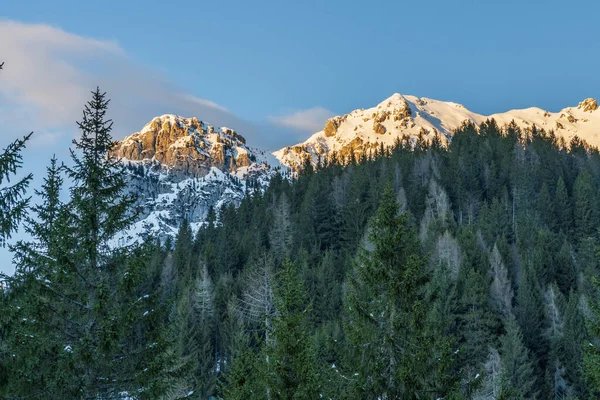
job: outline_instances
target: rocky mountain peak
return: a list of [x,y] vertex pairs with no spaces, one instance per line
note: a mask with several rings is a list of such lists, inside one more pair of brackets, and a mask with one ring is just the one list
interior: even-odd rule
[[127,137],[117,144],[113,152],[117,158],[133,161],[142,161],[155,164],[175,175],[182,177],[203,177],[210,172],[211,166],[227,171],[234,171],[241,167],[248,167],[255,157],[246,146],[246,140],[234,130],[224,127],[217,129],[194,117],[189,118],[168,114],[153,119],[144,126],[142,130]]
[[596,100],[593,98],[588,98],[578,104],[578,109],[582,109],[585,112],[591,112],[597,110],[599,107]]
[[138,132],[126,137],[114,147],[113,153],[125,166],[128,173],[128,190],[138,198],[139,220],[115,238],[115,246],[146,238],[149,233],[163,239],[175,236],[182,221],[187,220],[195,231],[204,223],[211,207],[217,210],[230,205],[237,206],[248,191],[265,189],[274,172],[267,163],[265,152],[248,146],[245,138],[232,129],[224,127],[216,128],[196,118],[186,118],[169,113],[152,119]]
[[557,136],[563,137],[568,143],[576,134],[594,146],[600,146],[600,113],[594,113],[599,107],[595,99],[589,98],[579,103],[578,107],[569,107],[557,112],[549,112],[536,107],[508,111],[490,115],[482,115],[469,110],[464,106],[457,103],[395,93],[373,107],[357,109],[347,114],[330,118],[322,131],[315,133],[302,143],[284,147],[273,154],[281,163],[297,171],[308,160],[315,163],[335,152],[338,159],[348,159],[351,155],[356,159],[362,155],[383,147],[389,147],[400,141],[415,143],[418,137],[431,142],[435,136],[443,145],[450,141],[454,131],[467,120],[478,125],[489,119],[494,119],[499,127],[514,122],[523,129],[529,129],[534,125],[547,131],[553,130]]

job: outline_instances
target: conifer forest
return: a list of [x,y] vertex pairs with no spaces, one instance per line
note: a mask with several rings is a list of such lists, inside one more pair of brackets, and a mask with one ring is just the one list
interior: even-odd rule
[[[0,399],[452,399],[600,399],[600,151],[576,136],[568,143],[550,130],[509,124],[501,126],[492,118],[478,125],[465,121],[446,144],[439,135],[397,138],[394,144],[346,154],[332,152],[291,172],[279,167],[266,188],[250,185],[238,206],[211,207],[205,222],[196,231],[185,219],[173,240],[149,236],[142,241],[117,246],[112,238],[136,220],[139,201],[127,186],[130,175],[147,173],[139,166],[137,172],[110,154],[115,144],[107,94],[98,88],[89,97],[77,126],[79,135],[71,145],[70,159],[49,159],[42,186],[33,188],[21,155],[31,135],[16,140],[0,153],[0,244],[11,247],[16,273],[2,276],[0,295]],[[19,228],[29,233],[27,240],[8,241]]]

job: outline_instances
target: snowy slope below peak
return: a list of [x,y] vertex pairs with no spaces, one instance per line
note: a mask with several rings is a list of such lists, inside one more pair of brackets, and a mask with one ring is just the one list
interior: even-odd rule
[[549,112],[535,107],[519,110],[512,110],[487,116],[470,111],[461,104],[395,93],[375,107],[355,110],[343,116],[334,117],[328,120],[324,129],[316,133],[304,142],[293,146],[289,146],[272,153],[281,163],[294,169],[299,167],[307,157],[315,163],[319,156],[323,157],[334,151],[346,158],[353,152],[356,158],[363,152],[382,146],[391,146],[399,139],[405,136],[413,140],[421,133],[430,141],[437,132],[443,143],[451,139],[454,130],[467,120],[479,124],[492,117],[501,127],[514,120],[519,126],[526,128],[535,125],[548,131],[553,129],[558,137],[564,137],[567,142],[576,135],[587,141],[591,145],[600,146],[600,113],[595,99],[586,99],[576,107],[568,107],[556,113]]
[[116,246],[138,242],[150,236],[162,238],[175,237],[182,222],[187,220],[195,232],[204,223],[211,208],[218,212],[222,207],[239,204],[246,194],[255,190],[264,190],[275,171],[267,162],[274,157],[264,151],[248,146],[245,139],[234,130],[224,127],[217,129],[196,118],[188,118],[167,114],[153,119],[139,131],[123,139],[112,152],[125,166],[128,173],[128,191],[138,198],[139,218],[133,225],[116,236],[112,242]]

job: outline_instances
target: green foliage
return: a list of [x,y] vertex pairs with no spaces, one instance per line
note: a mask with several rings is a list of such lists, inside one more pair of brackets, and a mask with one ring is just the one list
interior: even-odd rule
[[7,241],[16,230],[18,225],[22,218],[26,215],[26,211],[29,200],[28,198],[23,198],[33,176],[29,174],[12,185],[6,185],[7,181],[9,184],[12,177],[22,165],[22,157],[21,153],[32,134],[30,134],[21,139],[17,139],[4,149],[0,156],[0,246],[4,247]]
[[33,242],[19,242],[13,249],[18,264],[15,275],[10,278],[4,305],[8,308],[7,328],[2,339],[2,353],[12,355],[7,364],[8,377],[0,392],[6,397],[92,398],[121,396],[125,393],[134,393],[141,398],[155,398],[166,392],[177,374],[174,355],[170,349],[168,330],[155,329],[155,325],[162,324],[165,309],[155,284],[159,271],[149,267],[155,244],[151,243],[113,250],[109,241],[133,219],[132,199],[124,194],[126,182],[122,165],[108,155],[113,144],[110,134],[111,123],[104,120],[107,103],[104,94],[97,89],[85,109],[80,127],[82,131],[81,139],[74,141],[76,149],[71,151],[74,166],[66,171],[72,182],[70,201],[64,205],[59,200],[62,178],[56,160],[52,160],[40,194],[41,202],[33,208],[35,218],[29,218],[27,228],[33,237]]
[[309,330],[309,321],[308,316],[312,307],[306,301],[306,294],[299,279],[296,265],[289,261],[284,261],[282,268],[278,274],[278,284],[275,291],[275,303],[277,314],[273,320],[272,331],[273,344],[265,346],[266,358],[267,383],[274,399],[315,399],[321,392],[321,382],[319,378],[319,366],[316,362],[316,353],[312,337]]
[[533,363],[531,361],[530,352],[525,346],[523,340],[523,335],[513,316],[509,316],[506,325],[506,333],[501,339],[502,371],[501,375],[502,383],[502,390],[500,398],[532,398],[536,396],[535,388],[536,386]]
[[[600,183],[600,154],[578,139],[568,151],[554,135],[535,127],[521,130],[513,123],[501,128],[492,119],[478,126],[465,122],[445,149],[436,139],[429,146],[423,135],[417,143],[398,137],[394,146],[345,156],[336,154],[313,165],[306,161],[303,172],[291,180],[277,174],[263,193],[251,188],[239,206],[208,211],[207,223],[196,233],[184,222],[174,240],[114,248],[110,239],[136,216],[129,196],[125,195],[127,173],[111,156],[110,122],[103,119],[108,100],[96,89],[80,123],[83,137],[75,142],[72,168],[62,168],[54,158],[25,226],[33,238],[12,247],[19,267],[0,295],[0,398],[117,398],[120,392],[134,398],[223,398],[228,399],[381,398],[595,398],[600,392],[597,351],[600,292],[589,283],[598,273],[598,187]],[[68,201],[60,202],[62,180],[73,183]]]
[[[0,154],[0,246],[4,247],[7,241],[16,230],[19,223],[25,215],[29,199],[23,198],[30,183],[33,177],[32,174],[28,174],[17,182],[11,185],[7,185],[10,181],[12,176],[16,174],[17,170],[22,167],[22,154],[21,154],[32,134],[32,133],[21,139],[17,139],[6,147]],[[0,70],[3,70],[4,62],[0,63]]]
[[434,327],[427,323],[427,309],[432,303],[426,293],[426,286],[430,279],[420,252],[420,245],[413,230],[408,225],[406,215],[401,215],[392,190],[389,185],[383,193],[379,208],[370,225],[369,242],[360,252],[356,262],[354,274],[350,276],[349,286],[345,301],[349,318],[345,325],[350,348],[353,353],[352,363],[346,368],[355,375],[354,395],[363,398],[420,396],[440,390],[439,395],[449,390],[447,386],[439,388],[427,378],[432,376],[433,371],[447,369],[448,356],[446,347],[439,345],[440,338]]
[[[590,304],[589,303],[592,313],[591,318],[588,318],[587,323],[587,328],[591,338],[582,344],[584,349],[583,360],[585,378],[590,388],[590,392],[597,397],[600,393],[600,351],[598,347],[600,344],[600,308],[598,300],[597,300]],[[596,290],[600,290],[600,284],[596,278],[594,278],[593,283]],[[576,346],[576,342],[572,345]]]

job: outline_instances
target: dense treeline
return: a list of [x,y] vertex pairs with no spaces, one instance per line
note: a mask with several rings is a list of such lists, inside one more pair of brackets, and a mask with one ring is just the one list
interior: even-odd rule
[[[335,153],[313,167],[308,163],[293,181],[276,175],[265,193],[251,192],[239,207],[211,211],[206,224],[195,234],[185,222],[173,242],[152,242],[115,249],[109,239],[135,216],[131,198],[125,195],[124,167],[105,155],[111,146],[110,123],[103,118],[108,101],[96,90],[79,125],[83,137],[74,143],[72,168],[63,167],[54,158],[26,226],[33,239],[13,246],[18,270],[0,294],[0,396],[4,398],[72,398],[379,399],[596,399],[600,394],[600,303],[597,289],[600,209],[600,154],[575,137],[569,144],[536,127],[524,130],[512,124],[501,128],[492,120],[478,126],[465,122],[446,149],[437,136],[399,139],[395,146],[341,161]],[[59,201],[64,176],[72,183],[69,202]],[[13,223],[2,231],[5,238],[15,228]],[[0,163],[1,176],[13,172]]]

